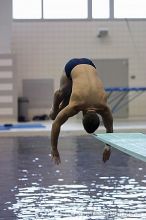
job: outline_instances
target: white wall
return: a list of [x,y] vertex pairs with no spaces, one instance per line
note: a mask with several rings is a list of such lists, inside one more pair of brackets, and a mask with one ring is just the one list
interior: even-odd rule
[[11,51],[11,45],[12,29],[12,0],[0,0],[0,53],[10,53]]
[[[146,21],[129,21],[129,24],[125,21],[98,21],[57,21],[17,22],[13,22],[12,50],[16,55],[18,82],[18,89],[19,95],[22,95],[22,79],[31,78],[55,78],[55,87],[58,86],[60,76],[65,63],[69,58],[76,57],[88,57],[93,59],[110,58],[129,58],[129,86],[146,86],[145,66],[146,52]],[[138,98],[130,104],[130,116],[146,116],[146,97],[145,95]],[[97,38],[98,29],[104,27],[109,29],[109,36],[104,39]],[[131,75],[135,75],[137,79],[131,79]]]

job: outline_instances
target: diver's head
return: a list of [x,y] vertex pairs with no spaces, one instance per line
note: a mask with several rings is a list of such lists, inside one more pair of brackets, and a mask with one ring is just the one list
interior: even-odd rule
[[82,120],[83,126],[87,133],[91,133],[95,132],[95,130],[99,127],[100,123],[100,121],[99,117],[95,111],[87,111],[84,115]]

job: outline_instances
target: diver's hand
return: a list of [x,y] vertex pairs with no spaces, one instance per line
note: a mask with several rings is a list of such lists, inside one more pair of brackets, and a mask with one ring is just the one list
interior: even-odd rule
[[106,144],[104,148],[103,155],[103,160],[104,164],[107,160],[109,160],[111,154],[111,150],[109,145]]
[[51,151],[52,159],[53,160],[55,164],[59,165],[61,162],[60,156],[58,150],[53,150]]

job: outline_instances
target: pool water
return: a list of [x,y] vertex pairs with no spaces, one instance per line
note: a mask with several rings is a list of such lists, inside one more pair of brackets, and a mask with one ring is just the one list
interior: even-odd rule
[[59,148],[61,159],[61,165],[54,165],[50,155],[50,137],[12,137],[0,139],[0,219],[11,220],[37,220],[60,220],[64,219],[69,220],[90,220],[94,219],[101,220],[105,219],[108,220],[112,219],[116,220],[127,219],[146,219],[146,163],[131,157],[113,148],[110,160],[105,163],[102,162],[102,155],[104,144],[92,136],[88,135],[78,136],[68,136],[66,135],[59,138]]

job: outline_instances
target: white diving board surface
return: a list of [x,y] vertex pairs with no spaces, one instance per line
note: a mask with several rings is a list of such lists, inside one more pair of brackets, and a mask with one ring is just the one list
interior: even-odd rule
[[146,162],[146,135],[141,133],[107,133],[103,134],[93,134],[93,136],[97,138],[99,140],[105,143],[105,144],[109,144],[110,146],[114,147],[119,150],[136,158],[145,162]]

